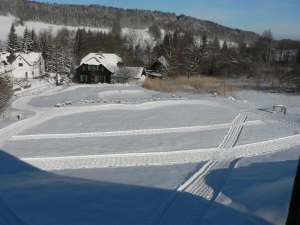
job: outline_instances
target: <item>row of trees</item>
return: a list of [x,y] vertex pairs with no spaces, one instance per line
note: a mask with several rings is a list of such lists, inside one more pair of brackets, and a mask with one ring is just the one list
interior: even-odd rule
[[112,28],[109,32],[96,32],[78,28],[76,32],[63,28],[55,32],[50,29],[46,30],[42,30],[37,34],[32,30],[25,29],[23,37],[17,37],[15,33],[14,25],[12,25],[7,42],[7,50],[13,53],[17,51],[29,52],[32,51],[38,51],[42,52],[46,63],[46,71],[54,73],[67,74],[72,72],[73,68],[79,65],[81,59],[90,52],[100,52],[115,53],[119,55],[123,58],[125,65],[147,67],[162,55],[167,59],[169,66],[169,71],[168,76],[176,76],[181,75],[189,77],[198,74],[236,76],[244,75],[249,76],[254,76],[264,74],[270,75],[283,76],[290,72],[288,58],[276,57],[276,55],[289,51],[298,54],[294,56],[299,60],[300,45],[298,41],[284,40],[278,41],[274,41],[271,30],[267,30],[251,45],[245,43],[242,39],[235,43],[220,41],[217,36],[210,40],[204,32],[200,37],[197,32],[187,32],[171,24],[166,27],[164,36],[163,37],[158,25],[154,24],[149,27],[149,34],[154,38],[145,40],[133,29],[125,34],[122,33],[122,29],[119,21],[114,21]]
[[[43,30],[37,35],[34,29],[30,30],[26,27],[22,38],[17,36],[14,24],[12,24],[8,37],[6,47],[6,51],[12,54],[21,52],[23,53],[38,52],[42,52],[43,56],[45,60],[46,71],[50,73],[68,74],[71,72],[73,63],[72,64],[71,55],[72,55],[69,49],[70,41],[68,40],[69,36],[69,31],[66,29],[59,30],[54,36],[52,30]],[[64,35],[67,34],[67,36]]]
[[37,36],[34,29],[33,28],[30,32],[27,27],[25,28],[23,38],[18,37],[18,35],[16,33],[15,27],[12,23],[8,37],[6,50],[10,53],[21,52],[27,53],[32,52],[36,52],[40,50],[37,38]]

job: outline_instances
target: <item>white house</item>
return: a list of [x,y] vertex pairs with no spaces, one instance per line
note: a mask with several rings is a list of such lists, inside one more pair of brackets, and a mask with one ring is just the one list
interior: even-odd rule
[[8,58],[8,62],[10,62],[15,69],[12,73],[14,78],[24,78],[29,79],[36,78],[40,77],[45,74],[45,67],[44,60],[41,53],[33,52],[27,54],[23,53],[15,53],[13,57],[10,58],[10,55]]

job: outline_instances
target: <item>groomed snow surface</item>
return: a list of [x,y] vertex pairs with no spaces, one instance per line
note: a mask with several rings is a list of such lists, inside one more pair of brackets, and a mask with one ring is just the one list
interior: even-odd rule
[[[221,97],[214,98],[209,95],[181,93],[177,97],[170,94],[151,91],[138,86],[114,85],[99,85],[54,86],[34,92],[27,91],[25,95],[14,98],[11,105],[4,114],[7,119],[0,121],[0,224],[28,224],[32,225],[49,224],[61,225],[108,224],[161,224],[180,225],[201,224],[205,225],[222,224],[249,224],[278,225],[285,224],[300,151],[300,104],[299,97],[285,95],[246,91],[236,93],[236,101]],[[98,103],[88,104],[73,104],[58,108],[54,107],[57,103],[67,101],[74,102],[96,99]],[[271,112],[271,106],[280,104],[287,107],[287,115]],[[17,114],[22,114],[24,118],[17,121]]]

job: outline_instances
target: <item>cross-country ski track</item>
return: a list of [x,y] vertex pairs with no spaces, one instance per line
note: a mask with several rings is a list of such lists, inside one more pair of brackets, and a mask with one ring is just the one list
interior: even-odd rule
[[[204,166],[177,188],[177,190],[153,217],[152,224],[201,224],[209,207],[218,195],[238,160],[242,158],[285,150],[300,146],[300,135],[298,134],[271,140],[236,146],[244,127],[268,123],[295,131],[300,132],[300,125],[261,114],[255,111],[248,110],[235,106],[212,101],[192,100],[169,100],[130,104],[99,104],[86,107],[43,108],[29,106],[29,102],[34,96],[26,96],[15,101],[12,106],[19,110],[25,110],[35,112],[34,116],[17,122],[0,130],[0,148],[4,147],[6,141],[11,141],[49,139],[65,139],[99,137],[143,135],[177,133],[222,129],[228,129],[227,133],[217,148],[191,149],[186,149],[168,152],[153,152],[118,154],[109,154],[74,156],[42,157],[24,157],[19,159],[44,171],[90,168],[106,168],[115,167],[152,166],[206,162]],[[128,130],[103,132],[56,134],[44,134],[20,135],[20,133],[56,117],[96,111],[119,110],[146,110],[176,105],[188,105],[211,106],[236,113],[236,118],[230,123],[201,126],[174,127],[170,128]],[[7,205],[0,195],[0,219],[7,224],[25,224]],[[217,172],[212,186],[206,183],[206,177],[213,171]],[[194,198],[190,198],[185,193],[204,198],[201,204]],[[249,117],[254,120],[246,121]]]

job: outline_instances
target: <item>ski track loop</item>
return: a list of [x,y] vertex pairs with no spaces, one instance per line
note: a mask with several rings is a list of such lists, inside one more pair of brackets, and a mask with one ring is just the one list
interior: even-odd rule
[[[236,162],[239,158],[265,154],[295,147],[300,145],[300,135],[295,135],[272,140],[239,146],[235,146],[242,130],[244,125],[252,125],[264,122],[296,131],[300,131],[300,125],[282,120],[253,111],[244,109],[236,106],[223,104],[218,102],[195,100],[185,100],[150,102],[139,104],[102,104],[85,107],[48,108],[36,107],[32,107],[27,104],[34,96],[29,96],[18,99],[13,103],[13,107],[17,109],[31,111],[37,114],[33,117],[19,121],[0,130],[0,148],[4,146],[6,140],[19,140],[53,138],[58,138],[57,134],[27,135],[16,135],[28,129],[58,116],[64,116],[79,113],[96,111],[115,110],[147,110],[165,106],[180,105],[200,105],[216,107],[238,113],[232,124],[223,124],[206,126],[153,129],[111,132],[86,133],[72,134],[58,134],[64,138],[88,137],[136,135],[162,133],[187,132],[201,130],[212,129],[229,128],[228,132],[221,143],[218,148],[186,150],[167,152],[132,153],[124,154],[114,154],[34,158],[20,158],[25,162],[42,170],[58,170],[88,168],[99,168],[152,165],[162,165],[181,164],[193,162],[207,162],[202,168],[188,179],[185,183],[181,185],[164,206],[154,217],[152,223],[155,224],[200,224],[207,210],[216,197],[229,176]],[[0,218],[7,224],[25,224],[6,204],[0,197]],[[260,120],[245,122],[248,117]],[[46,91],[43,95],[56,94],[52,91]],[[66,91],[62,88],[56,88],[60,92]],[[213,172],[214,176],[208,176]]]
[[108,137],[119,136],[142,135],[155,134],[178,133],[189,132],[202,131],[213,130],[218,129],[238,127],[242,127],[244,125],[253,125],[262,124],[263,122],[256,120],[257,121],[242,122],[233,124],[229,123],[225,124],[220,124],[204,126],[179,127],[171,128],[152,129],[132,130],[121,131],[101,132],[83,133],[61,134],[45,134],[23,135],[19,135],[13,136],[8,140],[24,140],[55,139],[75,138],[100,137]]
[[25,162],[42,170],[62,170],[69,169],[92,168],[124,167],[133,166],[160,165],[167,165],[202,162],[212,160],[222,160],[239,158],[265,154],[284,150],[296,147],[300,145],[300,134],[286,137],[273,140],[244,145],[226,149],[216,148],[202,149],[186,150],[182,150],[170,152],[158,152],[136,153],[114,154],[91,155],[56,157],[46,157],[20,158]]

